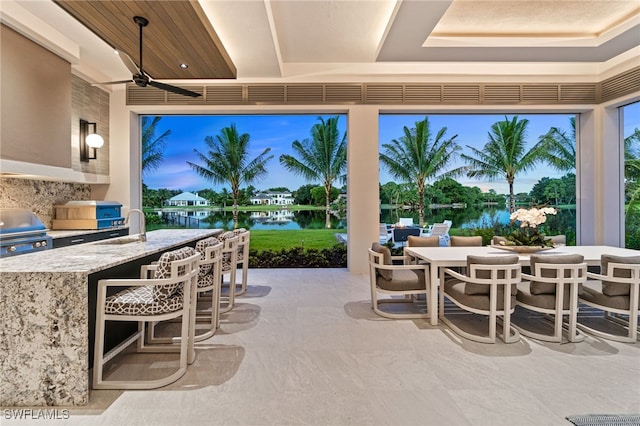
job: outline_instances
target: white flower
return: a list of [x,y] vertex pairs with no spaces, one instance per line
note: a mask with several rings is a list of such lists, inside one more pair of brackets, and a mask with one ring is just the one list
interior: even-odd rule
[[546,222],[546,214],[557,214],[557,210],[554,208],[533,208],[529,209],[519,209],[511,214],[510,217],[511,221],[520,221],[520,227],[524,228],[528,227],[537,228],[537,226]]

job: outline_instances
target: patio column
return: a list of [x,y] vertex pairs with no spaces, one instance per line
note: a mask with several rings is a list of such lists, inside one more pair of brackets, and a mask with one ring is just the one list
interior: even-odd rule
[[347,215],[348,237],[348,268],[351,273],[360,274],[368,273],[368,262],[367,251],[373,241],[377,241],[379,217],[378,127],[378,119],[379,109],[375,106],[351,106],[349,109],[347,135],[348,133],[347,156],[348,163],[347,174]]
[[579,141],[578,178],[578,210],[577,215],[578,245],[606,245],[622,247],[624,242],[624,183],[622,130],[620,112],[618,106],[597,105],[591,110],[581,113],[577,128]]

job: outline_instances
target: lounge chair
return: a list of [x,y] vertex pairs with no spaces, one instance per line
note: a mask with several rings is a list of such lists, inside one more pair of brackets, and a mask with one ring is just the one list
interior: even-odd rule
[[381,244],[385,244],[391,240],[393,239],[393,233],[391,229],[387,227],[388,226],[384,223],[380,223],[379,226],[379,243]]

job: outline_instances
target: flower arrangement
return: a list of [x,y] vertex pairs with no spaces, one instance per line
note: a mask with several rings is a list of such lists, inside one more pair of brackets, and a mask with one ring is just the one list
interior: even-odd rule
[[514,246],[528,246],[553,247],[553,243],[550,239],[546,239],[544,234],[539,232],[538,226],[546,222],[546,216],[549,214],[557,215],[557,210],[553,208],[532,208],[530,209],[519,209],[511,214],[510,218],[512,222],[519,222],[519,228],[514,231],[507,237],[503,245]]

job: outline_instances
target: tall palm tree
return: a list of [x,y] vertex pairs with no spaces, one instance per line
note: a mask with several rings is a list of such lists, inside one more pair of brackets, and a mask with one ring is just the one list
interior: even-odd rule
[[321,182],[325,191],[325,227],[330,229],[330,198],[333,182],[339,179],[345,180],[344,173],[346,169],[346,132],[341,136],[337,126],[339,117],[330,117],[325,121],[322,117],[318,117],[319,123],[312,126],[310,139],[305,139],[301,141],[295,140],[292,144],[294,155],[282,154],[278,160],[284,168],[303,177],[310,182]]
[[157,137],[155,136],[156,132],[156,126],[162,118],[161,116],[142,116],[141,121],[142,134],[141,149],[141,167],[143,175],[158,168],[163,160],[164,156],[165,139],[171,134],[171,130],[167,130]]
[[222,128],[219,135],[205,137],[205,142],[209,149],[206,155],[194,149],[196,155],[202,164],[187,162],[196,173],[202,177],[211,181],[215,184],[230,184],[233,203],[234,228],[238,227],[238,201],[240,186],[254,183],[262,177],[267,174],[266,164],[273,156],[267,156],[271,148],[266,148],[263,152],[253,159],[249,159],[249,147],[250,135],[246,133],[239,135],[234,123],[229,127]]
[[540,141],[545,146],[542,150],[542,158],[553,167],[558,170],[570,172],[575,171],[576,165],[576,138],[575,115],[570,118],[570,129],[569,133],[562,129],[555,127],[551,127],[549,131],[544,135],[540,137]]
[[442,127],[432,139],[428,115],[424,120],[416,122],[414,128],[403,127],[403,136],[388,143],[382,145],[383,151],[380,155],[380,160],[394,178],[416,185],[418,196],[419,222],[420,226],[424,226],[424,194],[426,181],[439,176],[458,152],[460,148],[455,141],[457,134],[450,138],[445,137],[447,127]]
[[629,202],[626,214],[628,216],[632,214],[638,214],[640,211],[640,129],[636,128],[633,133],[624,139],[624,158],[625,180],[625,189]]
[[465,154],[460,155],[468,164],[454,171],[464,173],[469,177],[477,177],[486,178],[493,181],[499,178],[505,179],[509,186],[509,206],[510,212],[515,212],[515,204],[514,183],[516,176],[530,170],[542,159],[544,142],[539,142],[527,152],[526,147],[526,132],[529,121],[525,119],[519,120],[517,115],[510,120],[506,117],[503,121],[496,122],[491,126],[491,130],[488,134],[489,140],[482,150],[469,146],[466,147],[471,151],[471,155]]

